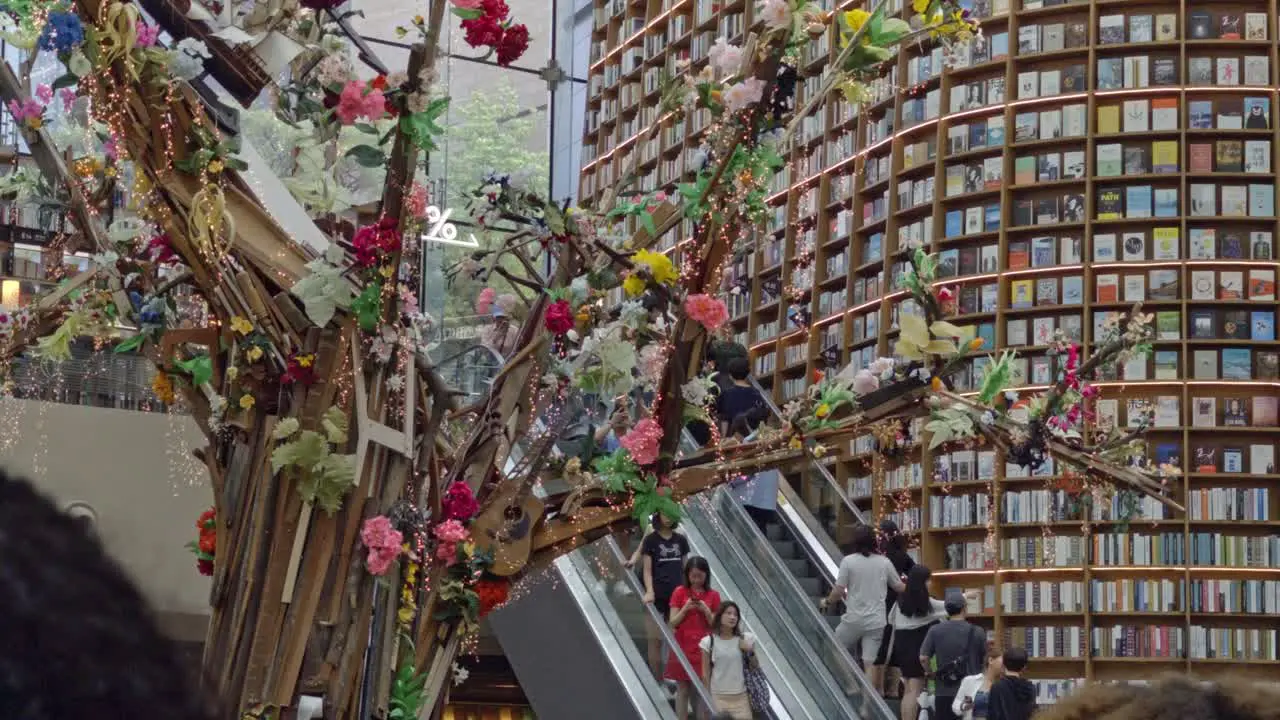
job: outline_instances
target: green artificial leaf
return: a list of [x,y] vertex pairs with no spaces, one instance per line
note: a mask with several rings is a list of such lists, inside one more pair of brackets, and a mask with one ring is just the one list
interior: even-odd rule
[[370,332],[376,329],[380,318],[382,305],[381,294],[382,287],[380,282],[375,281],[369,284],[351,304],[352,311],[356,313],[359,325],[365,332]]
[[74,87],[78,84],[79,80],[74,74],[67,73],[57,77],[50,87],[55,91],[64,88]]
[[187,360],[175,360],[175,365],[191,375],[193,386],[198,387],[211,382],[213,375],[211,359],[208,355],[199,355]]
[[312,469],[311,474],[315,484],[315,504],[332,515],[341,509],[343,498],[356,483],[354,461],[355,455],[326,454]]
[[308,470],[314,467],[329,455],[329,446],[324,436],[313,430],[304,430],[292,441],[281,445],[274,450],[271,457],[273,473],[278,472],[285,467],[294,466]]
[[994,362],[990,364],[986,370],[978,395],[979,402],[985,405],[990,405],[1009,383],[1011,376],[1011,367],[1014,354],[1010,352],[1005,352]]
[[377,168],[384,167],[387,163],[387,157],[383,150],[377,147],[368,145],[356,145],[346,152],[345,156],[353,158],[359,165],[369,168]]
[[880,45],[892,45],[896,43],[910,32],[910,27],[908,23],[899,18],[888,18],[883,21],[879,29],[878,35],[873,42]]
[[367,123],[358,123],[353,124],[354,128],[362,132],[373,135],[379,135],[377,128],[371,124]]
[[143,346],[147,339],[147,335],[141,332],[119,343],[113,348],[113,352],[120,354],[131,352]]
[[477,19],[483,16],[483,11],[479,9],[463,8],[455,6],[451,6],[450,9],[454,15],[464,20]]
[[336,405],[326,410],[322,417],[321,423],[329,442],[340,446],[346,443],[348,438],[348,426],[346,414]]
[[648,233],[650,237],[657,237],[657,231],[652,214],[645,209],[638,214],[638,218],[644,230]]
[[404,133],[415,146],[424,151],[433,151],[439,149],[434,138],[444,133],[444,129],[436,122],[449,104],[449,98],[445,97],[431,101],[423,112],[415,113],[401,117],[399,125],[400,131]]
[[607,492],[614,494],[626,492],[630,488],[638,484],[641,480],[639,468],[631,458],[629,452],[623,447],[610,454],[599,458],[594,461],[593,466],[599,478],[604,485]]

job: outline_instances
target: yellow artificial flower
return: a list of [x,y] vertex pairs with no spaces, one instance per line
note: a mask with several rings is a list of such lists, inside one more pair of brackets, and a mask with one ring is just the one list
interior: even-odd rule
[[255,404],[255,398],[250,394],[246,393],[240,397],[239,404],[240,407],[245,410],[251,409]]
[[153,394],[164,404],[173,404],[176,398],[173,386],[167,374],[163,372],[157,372],[153,378],[152,385]]
[[821,444],[816,444],[812,451],[815,458],[820,458],[824,456],[828,453],[828,448]]
[[397,617],[399,624],[403,626],[407,626],[411,624],[415,613],[415,608],[411,607],[402,607],[398,612]]
[[657,283],[667,285],[673,284],[679,276],[669,257],[664,254],[647,250],[640,250],[633,257],[633,261],[638,265],[642,265],[648,268],[651,276]]
[[827,417],[831,411],[829,404],[825,403],[820,403],[815,410],[815,416],[821,419]]
[[252,332],[254,328],[253,324],[245,318],[237,315],[232,318],[231,322],[231,326],[234,331],[242,335],[246,335]]
[[215,159],[207,165],[207,171],[212,174],[218,174],[222,173],[224,169],[223,161]]
[[234,381],[238,376],[239,371],[237,366],[231,366],[227,368],[226,374],[228,379]]
[[385,278],[390,278],[394,273],[394,267],[389,264],[380,267],[380,274]]
[[981,348],[985,342],[983,338],[979,337],[975,337],[970,341],[969,346],[969,351],[975,351]]
[[853,32],[857,32],[866,22],[870,17],[870,13],[861,9],[855,9],[844,13],[844,19],[849,28]]
[[939,377],[935,376],[931,378],[931,387],[933,391],[938,392],[944,389],[944,386],[942,381]]
[[314,355],[310,354],[305,354],[297,357],[297,361],[300,366],[306,368],[311,367],[314,362]]
[[930,0],[912,0],[912,8],[916,14],[923,14],[928,8],[930,4]]
[[789,443],[789,447],[794,450],[799,450],[803,448],[803,443],[801,439],[797,437],[792,437]]
[[631,297],[637,297],[643,294],[646,288],[646,283],[644,279],[636,274],[631,274],[623,281],[623,288],[626,294]]
[[251,347],[246,351],[246,355],[251,362],[256,362],[262,358],[264,353],[261,347],[256,345]]

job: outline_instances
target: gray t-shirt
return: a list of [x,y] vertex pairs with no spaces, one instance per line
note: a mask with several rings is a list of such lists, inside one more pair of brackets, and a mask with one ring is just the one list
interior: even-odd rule
[[[958,675],[961,679],[965,676],[982,672],[986,646],[986,634],[982,629],[966,620],[948,620],[930,627],[921,647],[920,655],[927,658],[932,657],[936,659],[936,668],[940,669],[957,658],[961,659]],[[957,694],[960,683],[948,684],[938,678],[937,695],[953,697]]]
[[841,559],[836,584],[846,588],[846,611],[844,617],[845,622],[859,622],[878,621],[882,626],[885,622],[884,598],[886,590],[898,580],[897,573],[890,560],[882,555],[875,554],[868,556],[853,553]]

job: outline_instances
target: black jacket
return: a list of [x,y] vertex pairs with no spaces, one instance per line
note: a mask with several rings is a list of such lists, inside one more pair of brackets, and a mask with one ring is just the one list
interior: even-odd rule
[[1033,683],[1021,677],[1005,676],[992,685],[989,696],[988,720],[1026,720],[1031,717],[1035,710],[1036,691]]

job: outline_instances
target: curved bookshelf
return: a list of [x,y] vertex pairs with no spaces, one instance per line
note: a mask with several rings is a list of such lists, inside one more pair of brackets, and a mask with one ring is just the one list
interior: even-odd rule
[[[1028,645],[1044,702],[1069,688],[1073,679],[1136,679],[1156,668],[1269,675],[1280,667],[1280,500],[1276,488],[1277,397],[1276,284],[1278,101],[1276,0],[1103,0],[1069,3],[1034,0],[973,0],[986,43],[944,71],[940,49],[910,47],[888,65],[870,103],[856,112],[837,95],[804,122],[789,166],[774,179],[774,222],[725,268],[734,333],[751,351],[755,373],[780,404],[802,391],[815,372],[891,354],[902,291],[894,282],[915,246],[937,252],[956,292],[961,325],[976,325],[990,347],[1018,349],[1026,387],[1048,384],[1060,361],[1046,352],[1052,334],[1061,332],[1088,349],[1098,325],[1141,299],[1159,329],[1152,353],[1101,382],[1097,421],[1126,425],[1144,411],[1155,415],[1147,439],[1152,456],[1176,461],[1188,471],[1170,487],[1189,512],[1170,514],[1153,502],[1126,527],[1113,508],[1067,509],[1052,466],[1031,478],[987,448],[910,448],[898,458],[878,455],[870,437],[855,438],[826,460],[859,508],[915,530],[921,560],[935,569],[939,587],[983,588],[985,597],[974,618],[1002,641]],[[582,198],[594,198],[617,179],[630,148],[641,144],[640,185],[651,190],[679,180],[706,120],[696,114],[643,140],[644,92],[625,89],[686,57],[697,71],[718,34],[739,38],[756,22],[753,4],[685,1],[598,2],[585,141],[591,160],[583,171]],[[843,542],[852,524],[848,512],[800,469],[788,476]],[[839,49],[830,37],[803,62],[797,104],[819,89],[816,77]],[[982,372],[980,360],[955,379],[963,390]],[[661,241],[669,249],[689,228],[681,226]],[[798,311],[811,319],[808,333],[792,320]]]

